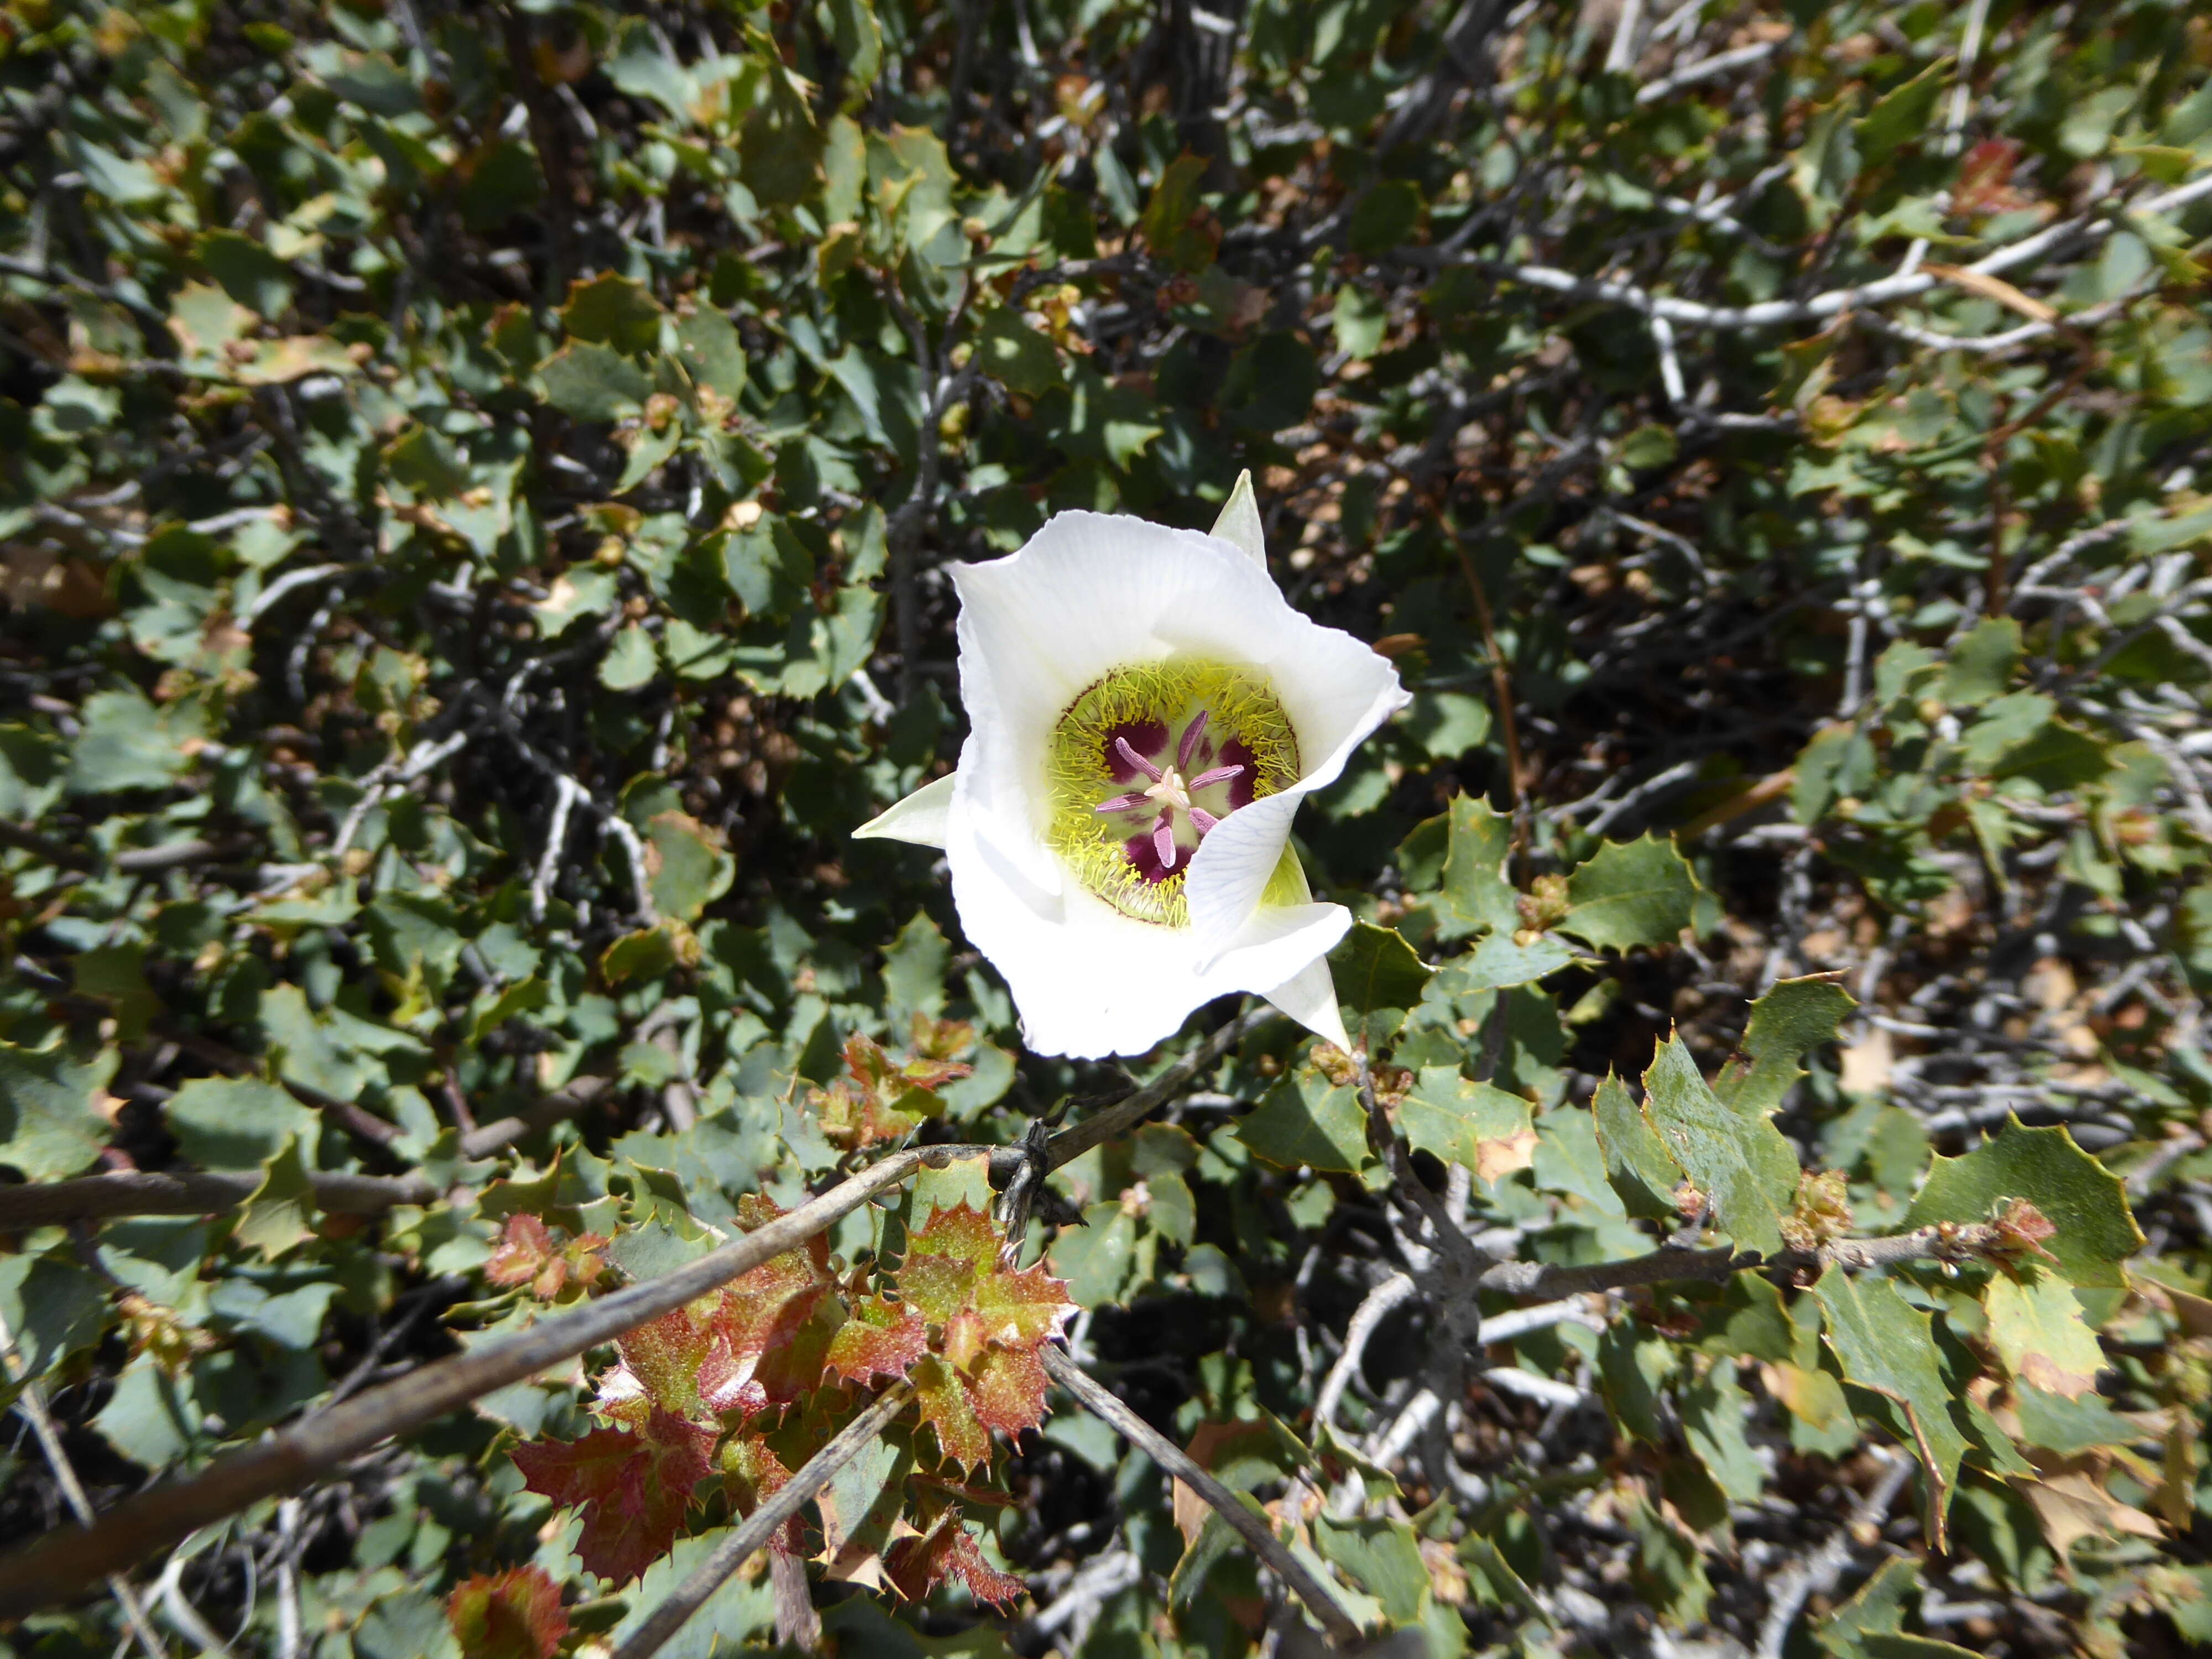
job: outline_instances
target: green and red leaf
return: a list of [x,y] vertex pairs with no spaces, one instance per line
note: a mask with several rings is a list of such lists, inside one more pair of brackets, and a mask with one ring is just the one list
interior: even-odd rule
[[447,1601],[447,1618],[465,1659],[550,1659],[569,1627],[559,1587],[539,1566],[529,1565],[469,1578],[455,1588]]
[[1035,1347],[994,1347],[986,1351],[963,1381],[975,1416],[983,1425],[1013,1438],[1024,1431],[1036,1427],[1044,1418],[1048,1379]]
[[[738,1514],[748,1516],[789,1481],[792,1473],[760,1435],[741,1433],[725,1441],[719,1454],[724,1486]],[[787,1553],[797,1553],[803,1546],[803,1534],[798,1517],[794,1516],[772,1539],[770,1547]]]
[[908,1601],[920,1601],[939,1584],[955,1580],[963,1583],[977,1601],[1005,1607],[1027,1594],[1023,1580],[991,1567],[982,1556],[976,1540],[956,1510],[948,1510],[926,1534],[898,1540],[885,1557],[886,1573],[893,1587]]
[[976,1415],[960,1376],[949,1364],[933,1356],[924,1356],[910,1373],[921,1421],[933,1430],[942,1457],[969,1469],[988,1462],[991,1451],[990,1433]]
[[616,1585],[639,1577],[672,1547],[697,1482],[711,1474],[715,1433],[664,1411],[653,1411],[637,1431],[624,1427],[599,1428],[574,1442],[534,1441],[516,1446],[511,1454],[528,1488],[581,1513],[585,1523],[575,1548],[586,1569]]
[[878,1376],[902,1377],[927,1349],[927,1323],[915,1306],[878,1295],[854,1304],[848,1320],[830,1340],[825,1361],[826,1368],[846,1380],[864,1384]]

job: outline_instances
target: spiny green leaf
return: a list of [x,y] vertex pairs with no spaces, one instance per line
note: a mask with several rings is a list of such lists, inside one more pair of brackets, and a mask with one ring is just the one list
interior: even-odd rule
[[2030,1128],[2012,1117],[1996,1137],[1960,1158],[1938,1157],[1902,1224],[1909,1229],[1945,1222],[1966,1224],[1990,1220],[2008,1197],[2029,1201],[2057,1230],[2044,1246],[2076,1285],[2118,1287],[2125,1282],[2121,1264],[2145,1242],[2130,1211],[2122,1182],[2075,1144],[2065,1127]]
[[108,1125],[98,1109],[119,1059],[116,1049],[104,1048],[86,1062],[75,1061],[60,1048],[36,1050],[0,1042],[0,1164],[10,1164],[32,1182],[76,1176],[91,1164],[108,1141]]
[[1445,1162],[1461,1164],[1486,1183],[1528,1166],[1534,1157],[1537,1140],[1528,1101],[1488,1083],[1468,1081],[1454,1066],[1422,1067],[1415,1085],[1396,1108],[1396,1124],[1411,1146],[1427,1151]]
[[1495,812],[1481,796],[1459,795],[1451,801],[1449,823],[1449,846],[1437,906],[1439,939],[1450,939],[1487,930],[1510,937],[1521,926],[1515,893],[1502,872],[1511,845],[1511,819]]
[[1569,908],[1558,927],[1600,950],[1671,945],[1692,920],[1697,888],[1693,875],[1670,840],[1649,834],[1632,842],[1607,844],[1567,878]]
[[1356,1089],[1334,1083],[1310,1067],[1277,1084],[1236,1129],[1237,1139],[1263,1158],[1285,1169],[1309,1167],[1320,1170],[1356,1174],[1369,1160],[1365,1114]]
[[1833,1040],[1840,1022],[1856,1004],[1831,976],[1815,975],[1781,981],[1754,1004],[1740,1048],[1747,1063],[1731,1060],[1714,1081],[1714,1092],[1723,1103],[1747,1116],[1763,1117],[1778,1109],[1790,1087],[1804,1074],[1799,1062],[1807,1053]]
[[1654,1129],[1643,1108],[1615,1074],[1608,1073],[1594,1096],[1592,1107],[1595,1131],[1604,1157],[1607,1176],[1630,1215],[1646,1219],[1680,1219],[1672,1197],[1684,1170]]
[[1679,1036],[1661,1046],[1644,1079],[1646,1115],[1662,1143],[1693,1184],[1710,1199],[1715,1223],[1740,1246],[1771,1255],[1783,1249],[1778,1220],[1788,1211],[1797,1185],[1799,1163],[1789,1143],[1765,1116],[1747,1116],[1723,1103],[1707,1086]]
[[1984,1297],[1990,1343],[2008,1372],[2021,1382],[2071,1400],[2094,1394],[2097,1376],[2107,1364],[2098,1340],[2085,1321],[2073,1286],[2061,1275],[2029,1263],[2017,1271],[1994,1273]]
[[1826,1319],[1829,1340],[1847,1381],[1897,1402],[1911,1425],[1928,1480],[1927,1525],[1931,1543],[1939,1550],[1946,1546],[1948,1508],[1967,1443],[1951,1417],[1949,1392],[1942,1376],[1929,1315],[1911,1307],[1887,1279],[1853,1277],[1841,1271],[1830,1271],[1814,1290]]

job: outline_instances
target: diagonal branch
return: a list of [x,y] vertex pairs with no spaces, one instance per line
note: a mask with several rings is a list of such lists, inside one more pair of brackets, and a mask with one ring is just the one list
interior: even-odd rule
[[1362,1632],[1322,1581],[1237,1496],[1085,1371],[1063,1350],[1049,1346],[1040,1351],[1046,1370],[1083,1406],[1123,1436],[1164,1470],[1198,1493],[1249,1547],[1257,1557],[1297,1595],[1340,1650],[1351,1650],[1362,1644]]
[[[901,1184],[925,1167],[943,1167],[958,1157],[988,1155],[994,1176],[1003,1180],[1024,1162],[1022,1148],[939,1146],[894,1153],[787,1213],[671,1273],[636,1285],[420,1370],[218,1458],[196,1478],[143,1493],[118,1505],[95,1525],[52,1533],[0,1559],[0,1619],[68,1599],[109,1572],[127,1567],[207,1524],[261,1498],[295,1490],[389,1437],[412,1431],[496,1389],[525,1380],[702,1296],[825,1230],[878,1194]],[[1128,1128],[1182,1088],[1273,1011],[1264,1008],[1227,1024],[1182,1060],[1120,1104],[1051,1138],[1046,1160],[1054,1169]],[[198,1195],[212,1176],[167,1176]],[[506,1131],[510,1120],[483,1127],[478,1135]],[[81,1193],[88,1182],[57,1183]]]
[[962,1148],[933,1147],[896,1153],[784,1215],[668,1274],[639,1284],[434,1364],[319,1413],[216,1460],[197,1477],[128,1498],[92,1526],[58,1529],[0,1559],[0,1618],[10,1618],[70,1597],[251,1503],[299,1489],[349,1458],[467,1405],[486,1393],[526,1379],[694,1300],[802,1243],[927,1165],[944,1164]]
[[721,1542],[613,1653],[611,1659],[650,1659],[775,1532],[873,1442],[914,1395],[911,1383],[902,1381],[887,1387],[863,1413],[846,1426]]

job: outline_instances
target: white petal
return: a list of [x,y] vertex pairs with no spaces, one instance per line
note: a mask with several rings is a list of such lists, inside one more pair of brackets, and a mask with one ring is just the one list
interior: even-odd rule
[[950,774],[921,787],[876,817],[851,832],[854,839],[886,838],[939,848],[945,847],[945,823],[955,787],[957,775]]
[[1202,970],[1191,930],[1134,921],[1073,883],[1048,893],[1031,882],[970,813],[965,789],[957,794],[948,822],[947,853],[963,932],[1006,980],[1022,1018],[1025,1046],[1040,1054],[1091,1057],[1144,1053],[1176,1032],[1194,1010],[1223,994],[1266,994],[1288,984],[1325,956],[1352,925],[1349,913],[1338,905],[1274,906],[1257,914]]
[[1389,661],[1347,634],[1316,624],[1284,606],[1294,623],[1282,631],[1296,641],[1271,661],[1272,676],[1294,723],[1300,747],[1302,775],[1297,783],[1232,812],[1205,837],[1193,860],[1185,890],[1201,955],[1224,948],[1252,915],[1283,853],[1299,800],[1336,780],[1357,744],[1410,700]]
[[1210,533],[1240,548],[1264,569],[1266,560],[1262,525],[1249,471],[1241,471],[1231,494]]
[[1265,996],[1270,1005],[1348,1054],[1351,1047],[1328,963],[1325,957],[1315,961]]
[[957,625],[963,701],[973,733],[962,763],[976,812],[1000,825],[1001,847],[1039,883],[1057,884],[1040,862],[1051,806],[1044,785],[1047,748],[1053,728],[1076,696],[1110,670],[1182,653],[1263,665],[1282,616],[1294,616],[1261,567],[1224,540],[1128,518],[1076,512],[1057,514],[1015,555],[984,563],[951,567],[963,605]]

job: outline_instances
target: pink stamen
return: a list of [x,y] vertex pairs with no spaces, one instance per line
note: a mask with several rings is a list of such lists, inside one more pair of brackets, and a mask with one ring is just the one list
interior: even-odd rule
[[1129,793],[1111,799],[1098,805],[1093,811],[1101,814],[1110,814],[1130,811],[1148,805],[1148,798],[1141,793]]
[[1187,790],[1193,791],[1232,780],[1245,769],[1241,765],[1232,764],[1212,769],[1189,780],[1185,787]]
[[1189,769],[1200,738],[1208,721],[1208,712],[1201,709],[1187,729],[1181,740],[1177,753],[1178,769],[1186,772]]
[[1217,825],[1219,820],[1205,810],[1194,805],[1188,811],[1193,823],[1201,836],[1211,832]]
[[1137,769],[1155,782],[1161,781],[1163,775],[1162,769],[1139,753],[1124,738],[1117,736],[1115,740],[1117,751],[1127,763]]
[[1156,824],[1152,833],[1154,847],[1164,870],[1173,870],[1176,861],[1178,850],[1170,817],[1164,814]]

